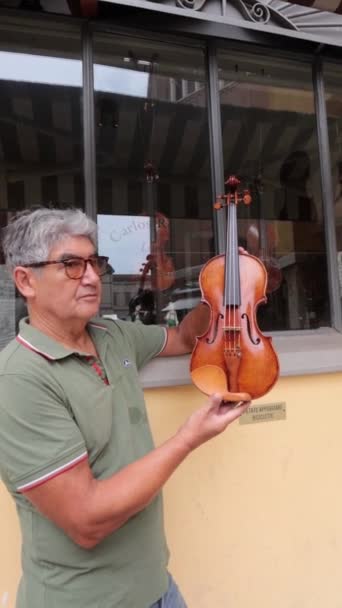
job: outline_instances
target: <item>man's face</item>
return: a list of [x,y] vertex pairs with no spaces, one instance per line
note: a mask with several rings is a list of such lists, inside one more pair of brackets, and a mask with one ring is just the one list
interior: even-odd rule
[[[52,264],[41,268],[38,272],[31,270],[32,276],[33,293],[32,297],[27,297],[28,304],[32,311],[45,317],[54,317],[60,320],[80,320],[87,321],[98,313],[101,299],[101,279],[93,269],[90,263],[87,264],[83,277],[79,279],[71,279],[67,276],[64,265],[60,264]],[[95,254],[94,247],[89,239],[85,237],[68,237],[51,249],[48,260],[51,261],[77,257],[86,259]]]

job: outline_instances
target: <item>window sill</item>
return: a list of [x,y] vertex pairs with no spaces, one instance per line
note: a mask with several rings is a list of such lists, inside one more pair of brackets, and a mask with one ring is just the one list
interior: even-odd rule
[[[338,372],[342,372],[342,334],[330,328],[319,328],[321,329],[297,332],[273,333],[273,343],[280,360],[280,376],[294,376]],[[182,385],[191,384],[189,373],[189,356],[157,358],[150,362],[140,373],[140,377],[143,388],[151,388]]]

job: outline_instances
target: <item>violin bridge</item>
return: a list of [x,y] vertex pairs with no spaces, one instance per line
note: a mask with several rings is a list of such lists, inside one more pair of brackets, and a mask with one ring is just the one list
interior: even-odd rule
[[224,326],[223,329],[223,331],[234,332],[239,332],[241,331],[241,327],[237,326],[239,327],[228,326]]

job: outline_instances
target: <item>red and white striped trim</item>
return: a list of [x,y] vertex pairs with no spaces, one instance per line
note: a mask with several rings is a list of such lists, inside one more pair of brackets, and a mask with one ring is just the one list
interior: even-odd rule
[[[55,359],[57,358],[37,348],[19,334],[16,336],[16,340],[24,346],[32,351],[37,353],[49,360],[53,361],[57,360]],[[90,323],[91,326],[107,331],[107,328],[99,324],[94,323]]]
[[30,490],[39,486],[51,479],[54,478],[72,468],[82,461],[87,459],[89,453],[85,452],[79,456],[75,458],[69,462],[42,476],[28,483],[18,486],[17,489],[18,492],[24,492]]
[[156,357],[162,353],[166,346],[168,341],[168,332],[167,328],[163,327],[165,333],[164,342],[160,350],[155,356]]
[[21,336],[18,334],[16,338],[17,341],[30,350],[39,354],[43,356],[49,360],[56,360],[56,358],[45,352],[40,350],[34,346],[29,342]]

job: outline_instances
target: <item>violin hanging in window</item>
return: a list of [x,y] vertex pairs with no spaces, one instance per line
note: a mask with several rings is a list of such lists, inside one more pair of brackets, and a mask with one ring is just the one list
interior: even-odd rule
[[267,272],[267,284],[266,293],[271,294],[275,292],[280,288],[283,278],[280,266],[275,254],[278,241],[278,234],[276,224],[266,220],[267,209],[264,198],[264,186],[263,182],[262,171],[260,171],[259,175],[253,179],[254,192],[256,197],[260,215],[259,219],[251,222],[246,234],[247,250],[261,260],[265,267]]
[[219,196],[214,206],[217,210],[227,206],[227,238],[225,254],[218,255],[207,262],[201,271],[199,279],[203,302],[209,306],[211,315],[208,329],[202,336],[198,337],[191,357],[190,368],[191,377],[195,385],[205,394],[222,393],[224,401],[232,402],[245,401],[263,396],[273,387],[279,376],[279,362],[270,337],[263,336],[258,326],[256,315],[258,306],[266,301],[267,281],[267,272],[262,262],[256,257],[245,252],[239,253],[237,223],[237,207],[240,203],[251,204],[251,197],[248,191],[239,192],[238,187],[240,183],[238,177],[230,176],[225,183],[226,187],[226,194]]
[[172,257],[166,253],[166,248],[170,238],[169,219],[162,213],[157,211],[152,219],[155,223],[153,232],[154,236],[151,240],[151,253],[146,256],[146,262],[143,263],[141,270],[141,277],[140,286],[143,287],[147,275],[151,273],[151,285],[154,290],[165,291],[171,287],[175,281],[175,269]]

